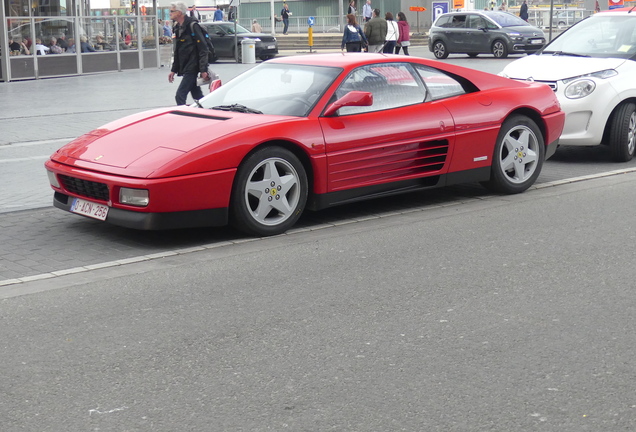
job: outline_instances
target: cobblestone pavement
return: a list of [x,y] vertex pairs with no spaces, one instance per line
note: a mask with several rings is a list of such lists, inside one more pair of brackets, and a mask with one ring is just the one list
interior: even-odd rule
[[[167,68],[7,83],[0,84],[0,185],[0,286],[16,286],[31,279],[50,278],[70,272],[78,272],[106,266],[122,265],[131,260],[155,259],[194,250],[253,240],[227,229],[186,230],[163,232],[139,232],[116,227],[63,212],[51,207],[52,194],[43,165],[50,154],[70,140],[107,122],[135,112],[173,104],[176,85],[167,83]],[[378,200],[304,215],[296,230],[312,230],[405,212],[424,211],[433,206],[455,206],[467,200],[497,199],[504,200],[515,198],[493,196],[479,185],[469,185]],[[636,160],[622,165],[610,162],[605,148],[561,149],[545,165],[536,187],[557,184],[562,180],[614,171],[621,174],[636,169]],[[221,62],[215,69],[224,81],[253,66]]]

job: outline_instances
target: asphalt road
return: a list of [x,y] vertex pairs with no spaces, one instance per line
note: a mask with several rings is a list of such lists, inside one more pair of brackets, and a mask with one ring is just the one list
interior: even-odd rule
[[[44,157],[65,139],[128,112],[170,103],[174,89],[164,82],[167,71],[136,72],[0,85],[3,99],[42,95],[34,110],[0,107],[0,181],[0,314],[1,342],[0,409],[3,431],[168,431],[283,430],[306,431],[626,431],[636,429],[634,367],[633,230],[634,164],[612,164],[603,149],[562,149],[546,164],[538,185],[520,196],[491,195],[476,184],[373,201],[305,215],[296,228],[285,235],[263,239],[246,238],[228,229],[190,230],[162,233],[135,232],[72,216],[43,204],[50,191],[38,178]],[[219,70],[223,79],[248,65],[221,64]],[[500,62],[486,58],[470,62],[494,67]]]
[[634,389],[635,303],[633,294],[635,237],[632,227],[635,173],[529,191],[521,195],[483,199],[277,237],[21,284],[21,293],[0,302],[2,335],[0,412],[4,430],[213,431],[237,430],[352,431],[627,431],[636,428]]

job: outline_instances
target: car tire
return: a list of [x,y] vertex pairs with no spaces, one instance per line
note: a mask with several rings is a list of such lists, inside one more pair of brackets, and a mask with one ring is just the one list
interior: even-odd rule
[[636,146],[636,104],[629,102],[625,102],[618,107],[612,116],[609,133],[609,146],[612,159],[617,162],[627,162],[633,158]]
[[250,235],[269,236],[283,233],[295,224],[305,208],[308,194],[308,184],[307,175],[303,165],[298,158],[290,151],[280,147],[273,146],[262,148],[249,155],[239,166],[234,183],[231,197],[230,212],[230,222],[235,228]]
[[508,50],[507,46],[504,41],[498,39],[494,41],[491,47],[491,51],[495,58],[507,58],[508,54]]
[[449,53],[446,45],[443,41],[439,40],[438,40],[433,43],[433,52],[434,56],[438,59],[445,59],[448,57]]
[[545,156],[545,146],[543,137],[539,128],[533,120],[523,115],[513,115],[504,121],[500,130],[495,147],[491,167],[491,176],[490,180],[481,184],[491,190],[500,193],[513,194],[522,192],[529,188],[537,179],[541,171]]

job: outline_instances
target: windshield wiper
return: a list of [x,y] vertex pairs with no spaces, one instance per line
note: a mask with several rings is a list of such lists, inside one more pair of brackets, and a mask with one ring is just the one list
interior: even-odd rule
[[588,55],[575,53],[560,51],[557,51],[553,52],[544,52],[544,54],[548,54],[550,53],[555,56],[562,56],[560,55],[566,56],[585,57],[591,57]]
[[231,111],[243,113],[264,114],[260,111],[255,109],[250,108],[240,104],[234,104],[230,105],[224,105],[212,107],[212,109],[227,111]]

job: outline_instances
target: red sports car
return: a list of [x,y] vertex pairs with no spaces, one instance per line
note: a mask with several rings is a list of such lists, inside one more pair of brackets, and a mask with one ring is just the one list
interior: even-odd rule
[[545,159],[554,153],[565,119],[552,89],[542,84],[524,83],[465,68],[422,58],[376,54],[349,53],[286,57],[265,62],[218,88],[192,106],[169,107],[133,115],[106,125],[80,137],[54,153],[46,164],[54,194],[54,206],[77,214],[136,229],[158,229],[224,225],[228,223],[249,234],[264,236],[282,233],[294,225],[305,208],[313,210],[380,196],[467,182],[481,182],[492,190],[504,193],[521,193],[536,181]]

